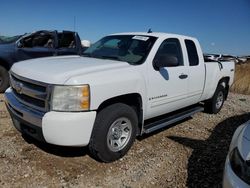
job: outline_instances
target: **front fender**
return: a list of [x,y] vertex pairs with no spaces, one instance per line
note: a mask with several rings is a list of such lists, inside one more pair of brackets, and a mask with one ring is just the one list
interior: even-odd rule
[[[99,72],[94,72],[90,74],[74,77],[68,80],[65,84],[70,85],[74,83],[89,84],[90,88],[90,92],[91,102],[90,109],[95,110],[105,101],[112,98],[119,96],[133,93],[137,93],[141,95],[143,101],[145,101],[146,97],[146,87],[145,80],[139,66],[130,66],[125,68],[110,70]],[[143,109],[145,109],[145,104],[143,103]]]

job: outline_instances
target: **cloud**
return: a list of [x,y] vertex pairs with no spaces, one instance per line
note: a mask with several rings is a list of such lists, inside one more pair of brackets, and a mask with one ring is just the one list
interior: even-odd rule
[[215,42],[213,42],[209,45],[214,46],[215,46]]

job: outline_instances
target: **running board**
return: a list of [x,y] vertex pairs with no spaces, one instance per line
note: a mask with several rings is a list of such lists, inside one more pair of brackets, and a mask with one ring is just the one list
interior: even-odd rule
[[172,124],[182,120],[198,112],[204,111],[204,108],[200,106],[197,106],[190,109],[190,108],[183,111],[177,112],[177,113],[164,118],[150,123],[149,124],[145,124],[144,127],[143,133],[150,133],[162,128],[164,128]]

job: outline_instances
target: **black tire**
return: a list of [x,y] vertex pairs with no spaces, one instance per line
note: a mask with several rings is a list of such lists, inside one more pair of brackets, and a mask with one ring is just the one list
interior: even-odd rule
[[217,114],[221,109],[223,105],[225,100],[226,92],[225,88],[220,84],[217,87],[217,88],[212,98],[209,100],[205,102],[205,111],[208,113],[213,114]]
[[[138,126],[138,119],[135,110],[131,107],[125,104],[120,103],[116,103],[105,108],[98,113],[96,118],[95,123],[89,145],[89,149],[91,156],[99,161],[106,162],[111,162],[119,159],[123,157],[128,151],[132,145],[136,137]],[[115,146],[117,145],[112,146],[111,142],[108,141],[112,140],[113,141],[117,139],[116,136],[119,137],[119,131],[117,134],[113,133],[118,126],[120,125],[117,121],[121,121],[121,127],[123,122],[125,126],[130,126],[126,131],[124,127],[119,129],[120,130],[123,129],[123,133],[124,132],[128,131],[130,137],[125,139],[125,141],[121,147]],[[122,133],[119,138],[123,143],[124,139],[122,137]]]
[[3,93],[9,86],[9,76],[8,72],[4,67],[0,66],[0,93]]

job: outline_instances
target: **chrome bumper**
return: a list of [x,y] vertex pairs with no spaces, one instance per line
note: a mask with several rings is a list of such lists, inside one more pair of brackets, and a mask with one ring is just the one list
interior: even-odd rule
[[15,117],[35,126],[42,127],[42,119],[45,114],[46,113],[36,110],[32,109],[29,107],[24,105],[17,100],[13,93],[11,88],[8,88],[5,93],[6,105],[12,116],[14,115]]

